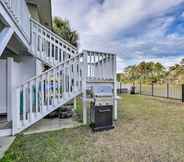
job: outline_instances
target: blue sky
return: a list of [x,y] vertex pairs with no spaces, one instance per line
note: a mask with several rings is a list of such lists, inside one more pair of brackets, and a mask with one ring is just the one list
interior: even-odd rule
[[69,20],[72,27],[78,31],[80,35],[80,49],[87,49],[104,51],[117,53],[118,57],[117,61],[118,65],[118,71],[122,71],[127,65],[136,64],[142,61],[159,61],[167,67],[179,62],[184,56],[184,0],[156,0],[152,1],[146,0],[52,0],[53,12],[53,16],[59,16]]

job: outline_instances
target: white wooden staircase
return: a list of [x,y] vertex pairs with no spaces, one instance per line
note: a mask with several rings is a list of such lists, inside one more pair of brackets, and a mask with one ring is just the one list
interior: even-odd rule
[[[0,56],[14,32],[24,42],[27,48],[27,52],[44,63],[50,66],[52,68],[34,77],[12,90],[12,102],[14,106],[12,114],[12,134],[14,135],[27,128],[53,111],[62,106],[79,95],[83,94],[85,102],[87,84],[96,84],[97,81],[112,84],[115,92],[116,92],[116,87],[114,86],[116,81],[115,72],[116,74],[116,55],[107,53],[102,53],[91,51],[83,51],[82,53],[78,53],[78,49],[76,48],[56,34],[31,18],[26,5],[25,0],[0,0],[0,10],[3,5],[5,10],[13,21],[8,21],[9,17],[5,17],[9,26],[4,33],[5,37],[4,44],[0,43]],[[17,6],[19,8],[23,7],[24,9],[25,17],[20,17],[20,10],[17,10]],[[114,97],[116,97],[116,93],[114,93]],[[2,10],[0,13],[2,15]]]
[[82,69],[84,69],[84,62],[82,62],[83,58],[83,54],[79,54],[58,65],[45,72],[40,75],[33,78],[16,88],[16,104],[17,106],[14,112],[14,116],[13,123],[13,134],[18,133],[36,122],[41,119],[48,114],[71,100],[75,97],[82,93],[82,80],[84,80],[84,74]]

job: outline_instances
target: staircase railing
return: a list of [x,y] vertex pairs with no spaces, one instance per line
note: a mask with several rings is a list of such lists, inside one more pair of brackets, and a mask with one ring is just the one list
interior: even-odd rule
[[78,52],[77,48],[76,48],[66,41],[56,34],[39,23],[36,20],[32,19],[31,20],[31,53],[40,59],[47,62],[49,64],[53,66],[54,66],[64,61],[77,54]]
[[0,1],[4,6],[7,10],[13,20],[23,34],[26,40],[29,42],[30,38],[30,14],[26,3],[25,0],[0,0]]
[[40,75],[33,78],[27,81],[16,89],[16,106],[13,113],[13,134],[17,133],[28,127],[59,107],[69,101],[82,92],[82,82],[84,78],[85,74],[83,74],[84,64],[84,54],[79,54],[58,65],[45,72]]
[[87,81],[96,81],[94,80],[102,81],[106,80],[107,81],[113,81],[114,79],[114,75],[116,72],[116,55],[114,54],[109,53],[105,53],[93,51],[84,50],[83,53],[85,53],[87,56]]

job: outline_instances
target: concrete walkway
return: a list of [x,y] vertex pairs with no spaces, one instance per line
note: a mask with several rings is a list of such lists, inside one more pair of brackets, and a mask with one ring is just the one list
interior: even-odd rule
[[45,132],[59,130],[66,128],[72,128],[77,127],[83,124],[76,121],[71,118],[65,119],[53,118],[51,119],[43,119],[38,122],[23,132],[25,135],[28,134],[32,134]]
[[15,137],[13,136],[9,137],[0,137],[0,160],[4,155],[4,154],[8,149],[15,139]]

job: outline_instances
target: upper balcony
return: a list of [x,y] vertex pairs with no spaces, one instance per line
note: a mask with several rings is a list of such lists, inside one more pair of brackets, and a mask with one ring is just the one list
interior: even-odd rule
[[[28,9],[28,5],[25,0],[0,0],[0,9],[3,8],[0,12],[0,18],[1,18],[3,14],[4,19],[12,19],[7,24],[13,29],[18,36],[21,41],[26,45],[27,49],[28,52],[38,59],[51,66],[54,66],[64,61],[74,55],[78,53],[78,49],[73,46],[69,43],[53,32],[51,30],[51,25],[48,25],[48,21],[52,21],[52,18],[46,19],[44,17],[42,12],[44,12],[45,14],[45,11],[39,11],[42,9],[38,9],[39,15],[42,13],[42,15],[39,20],[36,20],[31,17],[32,14],[30,14],[32,10]],[[42,22],[47,22],[47,26],[46,24]],[[29,1],[29,3],[33,3],[31,2]],[[2,12],[4,9],[4,13]]]

